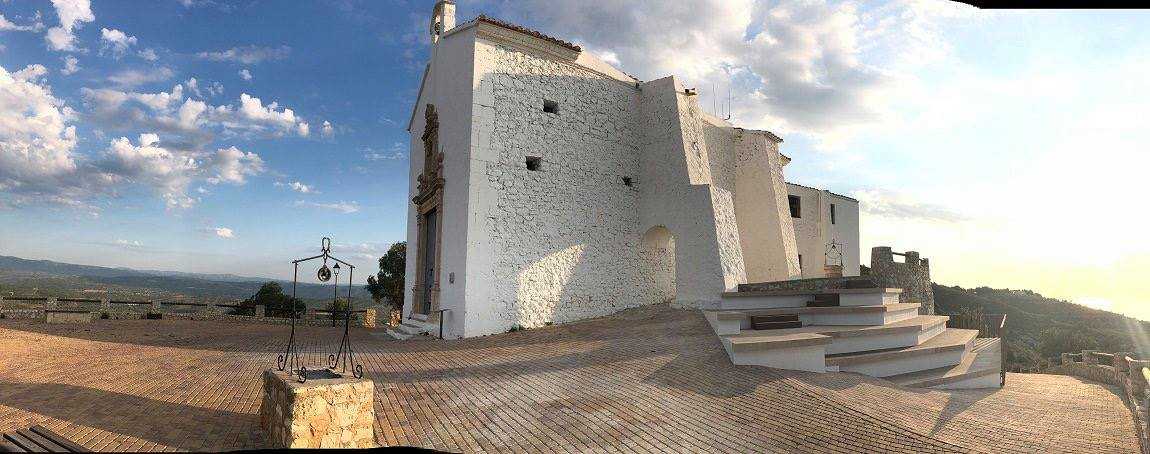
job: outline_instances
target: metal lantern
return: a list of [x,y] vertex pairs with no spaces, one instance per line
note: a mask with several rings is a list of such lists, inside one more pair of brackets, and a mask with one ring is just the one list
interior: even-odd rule
[[[352,296],[353,288],[354,265],[341,260],[330,254],[331,244],[330,238],[324,237],[321,242],[321,254],[293,261],[294,270],[292,292],[292,306],[290,310],[291,330],[285,352],[277,357],[277,370],[287,370],[290,375],[296,375],[299,382],[304,382],[309,378],[339,378],[348,372],[348,366],[351,365],[352,377],[363,378],[363,365],[356,362],[350,340],[350,321],[353,304]],[[337,352],[328,355],[326,369],[309,370],[300,358],[296,341],[296,320],[300,315],[294,303],[297,293],[299,269],[299,264],[321,258],[323,263],[317,271],[317,277],[322,283],[333,279],[333,307],[337,307],[339,288],[339,275],[342,265],[348,269],[346,309],[344,311],[344,332]],[[328,268],[327,264],[329,259],[335,262],[332,268]],[[338,366],[341,373],[335,372]]]

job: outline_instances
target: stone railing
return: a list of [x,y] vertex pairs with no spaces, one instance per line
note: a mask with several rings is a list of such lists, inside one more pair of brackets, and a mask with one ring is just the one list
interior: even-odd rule
[[[98,299],[43,297],[0,296],[0,319],[45,320],[45,311],[60,309],[81,309],[90,311],[96,319],[111,319],[115,320],[136,319],[153,318],[206,321],[218,321],[263,324],[291,324],[291,318],[265,316],[264,306],[256,306],[256,315],[234,315],[227,312],[239,308],[239,304],[219,304],[209,303],[113,300],[106,298]],[[367,309],[353,310],[351,324],[357,327],[376,328],[383,306],[372,306]],[[311,310],[296,320],[297,324],[312,326],[332,325],[333,316],[329,310]],[[338,324],[342,324],[342,317],[338,317]]]
[[1150,443],[1147,439],[1147,431],[1149,423],[1147,410],[1150,406],[1150,392],[1148,392],[1148,383],[1150,376],[1150,360],[1135,360],[1135,354],[1128,352],[1106,353],[1093,350],[1084,350],[1079,353],[1062,353],[1061,364],[1045,369],[1043,373],[1075,376],[1083,379],[1113,385],[1121,389],[1124,401],[1134,418],[1142,454],[1150,454]]

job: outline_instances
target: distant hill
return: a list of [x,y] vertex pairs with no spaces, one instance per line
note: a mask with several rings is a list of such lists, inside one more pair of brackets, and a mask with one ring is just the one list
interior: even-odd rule
[[[153,271],[71,264],[44,260],[33,260],[0,255],[0,290],[6,295],[16,295],[92,297],[105,289],[117,299],[142,300],[220,302],[227,302],[244,299],[254,294],[264,282],[279,281],[289,293],[292,282],[268,278],[248,277],[226,274],[206,274],[164,271]],[[321,305],[332,298],[333,290],[330,285],[301,283],[298,288],[298,296],[314,305]],[[360,282],[352,292],[357,301],[365,301],[370,297]],[[341,284],[341,294],[346,296],[346,287]]]
[[[994,289],[985,287],[969,289],[934,284],[936,314],[957,314],[966,311],[980,310],[986,314],[1006,314],[1006,340],[1010,350],[1008,362],[1012,368],[1031,370],[1044,367],[1053,361],[1058,361],[1060,353],[1092,349],[1109,352],[1124,351],[1138,352],[1137,339],[1145,341],[1150,330],[1150,323],[1115,313],[1090,308],[1062,300],[1048,298],[1029,290]],[[1150,352],[1140,352],[1147,356]]]

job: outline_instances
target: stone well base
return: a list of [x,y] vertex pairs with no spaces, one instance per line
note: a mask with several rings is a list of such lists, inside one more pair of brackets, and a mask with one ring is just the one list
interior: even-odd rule
[[345,378],[323,379],[313,379],[300,383],[286,372],[267,370],[263,373],[264,383],[264,394],[260,411],[261,424],[269,446],[275,448],[368,448],[377,447],[373,429],[374,419],[374,383],[368,379],[355,379],[348,374]]

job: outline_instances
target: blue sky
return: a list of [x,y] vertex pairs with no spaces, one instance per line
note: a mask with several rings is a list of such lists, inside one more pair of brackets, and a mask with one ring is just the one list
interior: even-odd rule
[[[483,12],[567,39],[644,80],[674,74],[700,89],[704,107],[731,92],[734,123],[772,130],[784,137],[788,180],[854,196],[862,201],[863,262],[874,245],[917,250],[931,259],[936,282],[1026,289],[1150,319],[1150,240],[1145,239],[1145,151],[1150,135],[1142,123],[1150,102],[1150,15],[1141,12],[979,11],[961,4],[916,0],[860,3],[812,1],[582,2],[459,0],[460,21]],[[425,32],[432,1],[232,2],[193,0],[142,3],[125,1],[0,1],[0,236],[0,254],[112,266],[287,277],[290,259],[313,251],[324,234],[366,272],[386,247],[404,236],[407,177],[407,121],[427,51]]]

